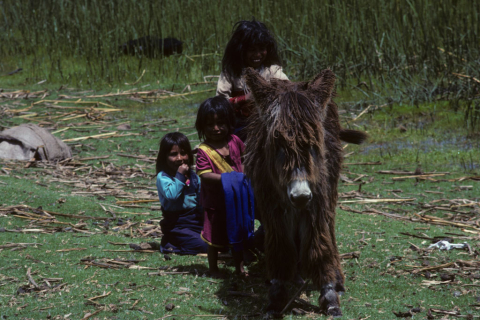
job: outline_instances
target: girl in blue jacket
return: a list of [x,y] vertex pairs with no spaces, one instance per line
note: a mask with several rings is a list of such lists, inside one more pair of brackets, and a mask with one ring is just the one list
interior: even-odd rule
[[160,147],[156,162],[156,167],[157,177],[156,184],[163,214],[163,218],[160,223],[163,235],[160,250],[163,253],[189,254],[194,255],[198,253],[206,253],[209,245],[203,241],[200,236],[203,226],[203,212],[199,205],[200,180],[196,173],[191,169],[193,162],[193,156],[189,140],[184,134],[177,132],[173,132],[165,135],[160,142]]

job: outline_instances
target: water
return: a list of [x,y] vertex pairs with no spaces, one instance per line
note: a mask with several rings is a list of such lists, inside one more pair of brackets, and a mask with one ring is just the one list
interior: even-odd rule
[[384,142],[373,144],[366,144],[361,151],[362,154],[368,154],[376,150],[387,151],[400,151],[410,149],[418,150],[424,153],[435,151],[449,151],[453,149],[457,149],[461,151],[468,151],[474,148],[479,148],[479,140],[470,140],[463,136],[459,136],[440,140],[431,137],[424,140],[418,141],[409,140],[403,141],[398,141]]

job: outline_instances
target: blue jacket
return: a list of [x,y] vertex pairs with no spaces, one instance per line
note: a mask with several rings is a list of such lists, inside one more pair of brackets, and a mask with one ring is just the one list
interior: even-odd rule
[[200,179],[192,169],[190,172],[190,184],[186,186],[187,179],[185,176],[177,172],[175,176],[173,177],[162,171],[158,173],[156,182],[159,198],[163,211],[178,211],[195,208],[199,205]]

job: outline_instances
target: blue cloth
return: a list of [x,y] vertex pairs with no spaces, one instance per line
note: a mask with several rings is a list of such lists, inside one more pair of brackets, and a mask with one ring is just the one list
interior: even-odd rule
[[188,184],[185,176],[178,173],[173,177],[162,171],[157,176],[157,186],[159,198],[162,208],[163,218],[160,223],[163,235],[160,246],[160,252],[165,253],[187,254],[192,255],[207,252],[208,246],[201,238],[200,234],[203,228],[203,211],[199,204],[200,181],[198,176],[193,171],[189,171],[190,181]]
[[243,173],[233,171],[233,172],[220,174],[224,192],[226,208],[227,231],[229,243],[233,246],[233,251],[240,251],[247,245],[253,241],[254,231],[254,202],[253,191],[251,187],[250,182]]

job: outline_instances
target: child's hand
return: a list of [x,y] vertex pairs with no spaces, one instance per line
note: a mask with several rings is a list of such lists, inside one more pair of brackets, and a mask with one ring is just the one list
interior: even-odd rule
[[178,167],[177,172],[178,172],[183,175],[186,175],[187,174],[189,170],[189,166],[187,164],[183,164]]

